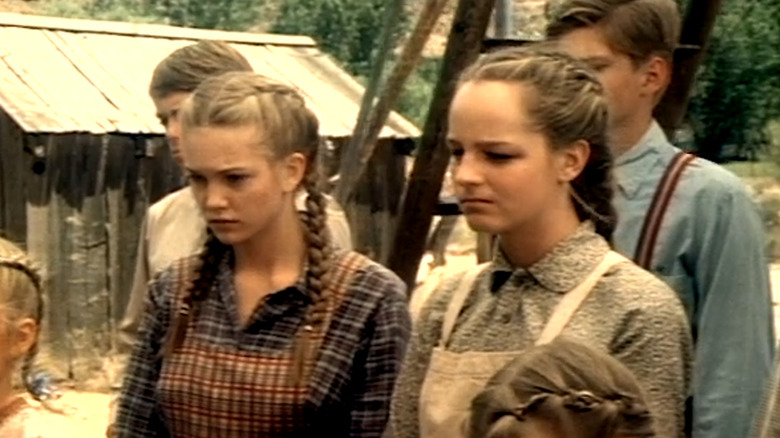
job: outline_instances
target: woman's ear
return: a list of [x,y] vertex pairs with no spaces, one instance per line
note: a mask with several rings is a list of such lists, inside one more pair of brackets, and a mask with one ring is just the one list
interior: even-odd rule
[[579,140],[557,151],[558,159],[558,179],[560,183],[569,183],[580,175],[588,162],[590,154],[590,146],[588,142],[584,140]]
[[10,356],[16,360],[25,356],[33,346],[37,340],[39,332],[39,325],[33,318],[23,318],[12,325],[11,329],[10,338],[11,344],[9,350]]
[[309,164],[307,159],[302,153],[294,153],[287,156],[282,164],[282,187],[285,192],[295,192],[301,185],[306,174],[307,167]]

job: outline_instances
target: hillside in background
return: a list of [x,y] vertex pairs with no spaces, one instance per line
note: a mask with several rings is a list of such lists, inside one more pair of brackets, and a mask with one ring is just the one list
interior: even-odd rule
[[4,0],[0,2],[0,12],[24,13],[33,14],[40,13],[38,7],[40,3],[33,1],[11,0]]
[[[116,14],[109,13],[102,17],[94,17],[110,19],[114,15],[122,16],[122,13],[132,8],[121,4],[133,4],[134,0],[93,1],[87,0],[0,0],[0,12],[7,12],[85,18],[89,11],[89,4],[115,5]],[[513,16],[517,38],[536,39],[542,36],[544,20],[543,16],[546,0],[514,0]],[[457,2],[450,0],[426,48],[425,55],[431,57],[442,56]],[[271,28],[281,6],[286,0],[258,0],[254,2],[240,2],[261,5],[262,11],[257,22],[243,30],[266,32]],[[407,21],[412,22],[424,4],[424,0],[413,0],[407,2]],[[124,17],[129,20],[149,21],[154,19],[147,17],[141,17],[125,14]]]
[[[521,39],[541,39],[543,35],[543,29],[545,22],[544,11],[547,0],[515,0],[512,15],[514,23],[515,37]],[[439,21],[425,51],[425,55],[431,57],[441,56],[443,54],[457,2],[450,0],[445,8],[443,16]],[[417,17],[425,1],[417,0],[410,3],[409,12],[411,17]],[[488,37],[492,31],[490,28]]]

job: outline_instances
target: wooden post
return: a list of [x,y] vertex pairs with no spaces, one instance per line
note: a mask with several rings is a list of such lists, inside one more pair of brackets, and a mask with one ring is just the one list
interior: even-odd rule
[[476,250],[477,262],[479,264],[488,262],[492,260],[493,256],[493,251],[495,246],[495,242],[496,236],[492,234],[483,232],[477,232],[477,246]]
[[673,139],[675,130],[679,127],[685,114],[697,70],[701,64],[718,14],[722,7],[723,0],[691,0],[687,9],[682,29],[679,48],[675,51],[674,60],[674,68],[670,85],[663,98],[655,110],[655,116],[659,123],[663,127],[669,138]]
[[514,2],[511,0],[496,0],[494,20],[494,33],[493,37],[499,39],[507,39],[511,38],[514,32],[513,11]]
[[414,285],[417,271],[426,245],[426,239],[443,180],[449,161],[449,152],[444,142],[447,129],[446,123],[451,100],[455,92],[455,83],[460,72],[477,58],[492,13],[495,0],[459,0],[445,52],[441,73],[435,89],[424,131],[417,153],[391,251],[388,265],[408,285],[410,292]]
[[[359,133],[356,126],[356,132],[347,154],[341,156],[349,160],[343,162],[340,172],[340,178],[336,193],[337,199],[345,205],[374,153],[381,131],[385,124],[390,113],[401,93],[405,82],[417,66],[422,56],[423,49],[448,0],[428,0],[422,10],[415,27],[406,42],[389,76],[375,105],[371,109],[368,122],[359,121],[359,126],[367,125]],[[354,157],[357,157],[357,164],[354,163]]]
[[339,174],[339,180],[335,189],[335,197],[341,205],[346,205],[354,187],[361,175],[360,157],[365,144],[373,144],[377,139],[370,140],[369,131],[369,118],[382,82],[382,78],[386,61],[392,56],[392,47],[398,21],[404,8],[404,0],[391,0],[386,5],[384,25],[378,46],[372,61],[372,67],[368,83],[363,96],[356,123],[350,141],[346,144],[347,148],[341,155]]

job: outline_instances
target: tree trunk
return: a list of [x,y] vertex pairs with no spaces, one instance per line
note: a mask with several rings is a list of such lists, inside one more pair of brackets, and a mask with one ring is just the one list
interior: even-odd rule
[[682,122],[689,102],[690,94],[698,69],[702,62],[718,14],[722,8],[722,0],[691,0],[688,7],[683,24],[679,46],[674,55],[674,66],[671,83],[662,100],[656,108],[654,115],[669,137],[672,140],[675,132]]

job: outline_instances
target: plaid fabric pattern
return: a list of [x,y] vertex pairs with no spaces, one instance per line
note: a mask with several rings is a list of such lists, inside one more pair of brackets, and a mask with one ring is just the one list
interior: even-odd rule
[[[243,328],[238,324],[231,267],[227,260],[223,261],[213,290],[189,324],[184,344],[170,358],[161,359],[160,350],[170,325],[170,315],[178,309],[180,293],[190,282],[197,258],[182,259],[151,285],[147,310],[137,345],[131,358],[119,403],[118,416],[112,434],[123,437],[181,436],[186,437],[275,437],[304,436],[324,433],[328,436],[380,437],[387,422],[390,397],[409,335],[410,324],[402,282],[386,269],[355,253],[341,253],[335,257],[329,288],[331,299],[324,323],[318,324],[310,319],[311,302],[305,292],[303,277],[296,285],[268,296]],[[308,336],[309,362],[304,366],[305,387],[295,387],[290,376],[294,345],[301,336]]]

